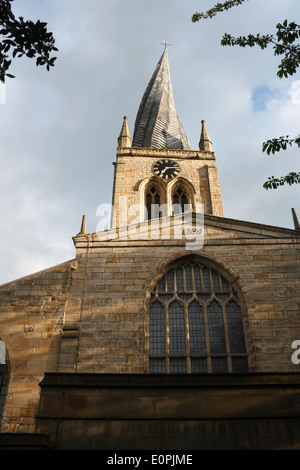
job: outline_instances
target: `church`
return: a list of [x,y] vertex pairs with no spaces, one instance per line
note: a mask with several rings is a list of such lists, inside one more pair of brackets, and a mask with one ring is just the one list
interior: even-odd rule
[[127,116],[121,122],[115,161],[110,228],[87,234],[85,215],[79,232],[74,237],[75,257],[59,265],[0,286],[0,449],[75,450],[259,450],[300,449],[300,367],[298,353],[300,346],[300,227],[295,215],[295,229],[282,228],[224,217],[216,158],[205,121],[199,127],[199,149],[193,150],[177,113],[170,75],[166,46],[142,97],[131,138]]

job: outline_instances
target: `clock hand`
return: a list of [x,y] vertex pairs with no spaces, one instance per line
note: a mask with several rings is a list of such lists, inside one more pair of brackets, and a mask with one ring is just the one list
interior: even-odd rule
[[170,168],[171,167],[164,167],[162,171],[161,172],[161,176],[164,172],[165,173],[166,170]]

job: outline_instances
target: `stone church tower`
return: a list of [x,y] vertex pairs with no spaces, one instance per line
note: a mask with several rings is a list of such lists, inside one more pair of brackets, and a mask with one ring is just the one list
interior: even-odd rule
[[[115,166],[114,188],[112,204],[115,210],[113,226],[127,225],[133,222],[142,222],[147,219],[160,216],[154,212],[151,216],[151,205],[157,203],[161,208],[164,216],[174,216],[174,209],[181,210],[184,204],[190,203],[192,211],[201,206],[203,213],[223,216],[223,211],[217,169],[215,165],[215,158],[204,121],[202,121],[202,129],[198,151],[192,150],[178,116],[175,104],[170,76],[167,52],[165,48],[142,99],[137,115],[132,143],[128,127],[127,118],[125,117],[118,142],[117,159]],[[131,210],[128,215],[129,206]]]
[[165,49],[146,89],[138,111],[132,140],[126,116],[119,135],[114,174],[111,227],[107,230],[86,234],[85,217],[80,231],[74,238],[76,253],[74,259],[0,287],[0,411],[1,421],[0,448],[71,449],[164,449],[168,450],[219,449],[299,449],[300,435],[299,406],[300,380],[297,349],[300,332],[299,231],[224,218],[218,174],[212,144],[203,120],[198,150],[192,150],[178,116],[172,90],[167,53]]

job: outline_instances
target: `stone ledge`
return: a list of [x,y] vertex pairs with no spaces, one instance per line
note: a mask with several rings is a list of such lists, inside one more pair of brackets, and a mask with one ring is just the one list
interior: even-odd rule
[[[257,242],[258,238],[267,243],[271,241],[275,242],[283,240],[286,243],[292,243],[296,244],[300,243],[300,232],[292,229],[239,220],[208,214],[199,214],[192,212],[174,216],[170,216],[150,221],[146,221],[119,227],[114,227],[102,232],[97,232],[73,237],[73,241],[76,248],[99,247],[107,246],[110,244],[114,245],[117,243],[134,243],[139,244],[152,243],[157,244],[165,240],[175,243],[185,243],[194,240],[189,240],[183,237],[183,233],[179,237],[173,234],[174,229],[177,230],[179,225],[183,223],[195,227],[204,216],[204,229],[214,229],[226,232],[236,232],[242,236],[239,238],[254,240]],[[148,235],[154,223],[155,230],[158,230],[158,235],[156,239],[149,239]],[[159,230],[164,230],[170,226],[170,237],[167,231],[167,237],[161,234]],[[213,236],[204,241],[209,243]],[[136,231],[138,231],[137,236],[132,236]],[[143,233],[147,235],[142,239]],[[197,222],[197,217],[200,218]]]
[[81,387],[88,388],[100,387],[103,388],[151,388],[155,387],[170,388],[191,388],[195,387],[200,388],[260,387],[300,387],[300,373],[296,372],[292,373],[261,373],[239,374],[208,374],[204,375],[182,374],[111,374],[77,373],[46,373],[43,379],[39,384],[41,388]]
[[215,156],[214,152],[206,151],[191,150],[185,149],[184,150],[178,149],[162,149],[156,148],[134,147],[117,147],[117,155],[124,157],[140,157],[161,158],[166,157],[168,158],[189,159],[208,160],[206,159],[215,160]]
[[0,450],[51,450],[51,446],[49,442],[49,438],[46,434],[20,433],[0,433]]

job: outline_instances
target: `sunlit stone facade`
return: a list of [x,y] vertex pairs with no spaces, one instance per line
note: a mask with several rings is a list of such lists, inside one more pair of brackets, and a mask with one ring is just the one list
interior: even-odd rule
[[[96,448],[100,449],[145,448],[175,449],[234,448],[299,448],[300,427],[297,399],[300,389],[299,365],[292,358],[294,341],[300,339],[299,231],[224,218],[216,159],[203,121],[199,149],[133,146],[125,117],[116,154],[112,204],[114,211],[110,229],[89,234],[83,230],[74,237],[74,259],[0,287],[1,392],[0,397],[1,427],[0,448],[10,445],[23,446],[21,437],[28,435],[35,447],[61,449]],[[168,65],[164,54],[164,69],[156,73],[168,73]],[[151,213],[152,206],[158,206],[158,212]],[[152,91],[151,100],[159,100]],[[142,101],[143,110],[147,108],[147,102]]]

